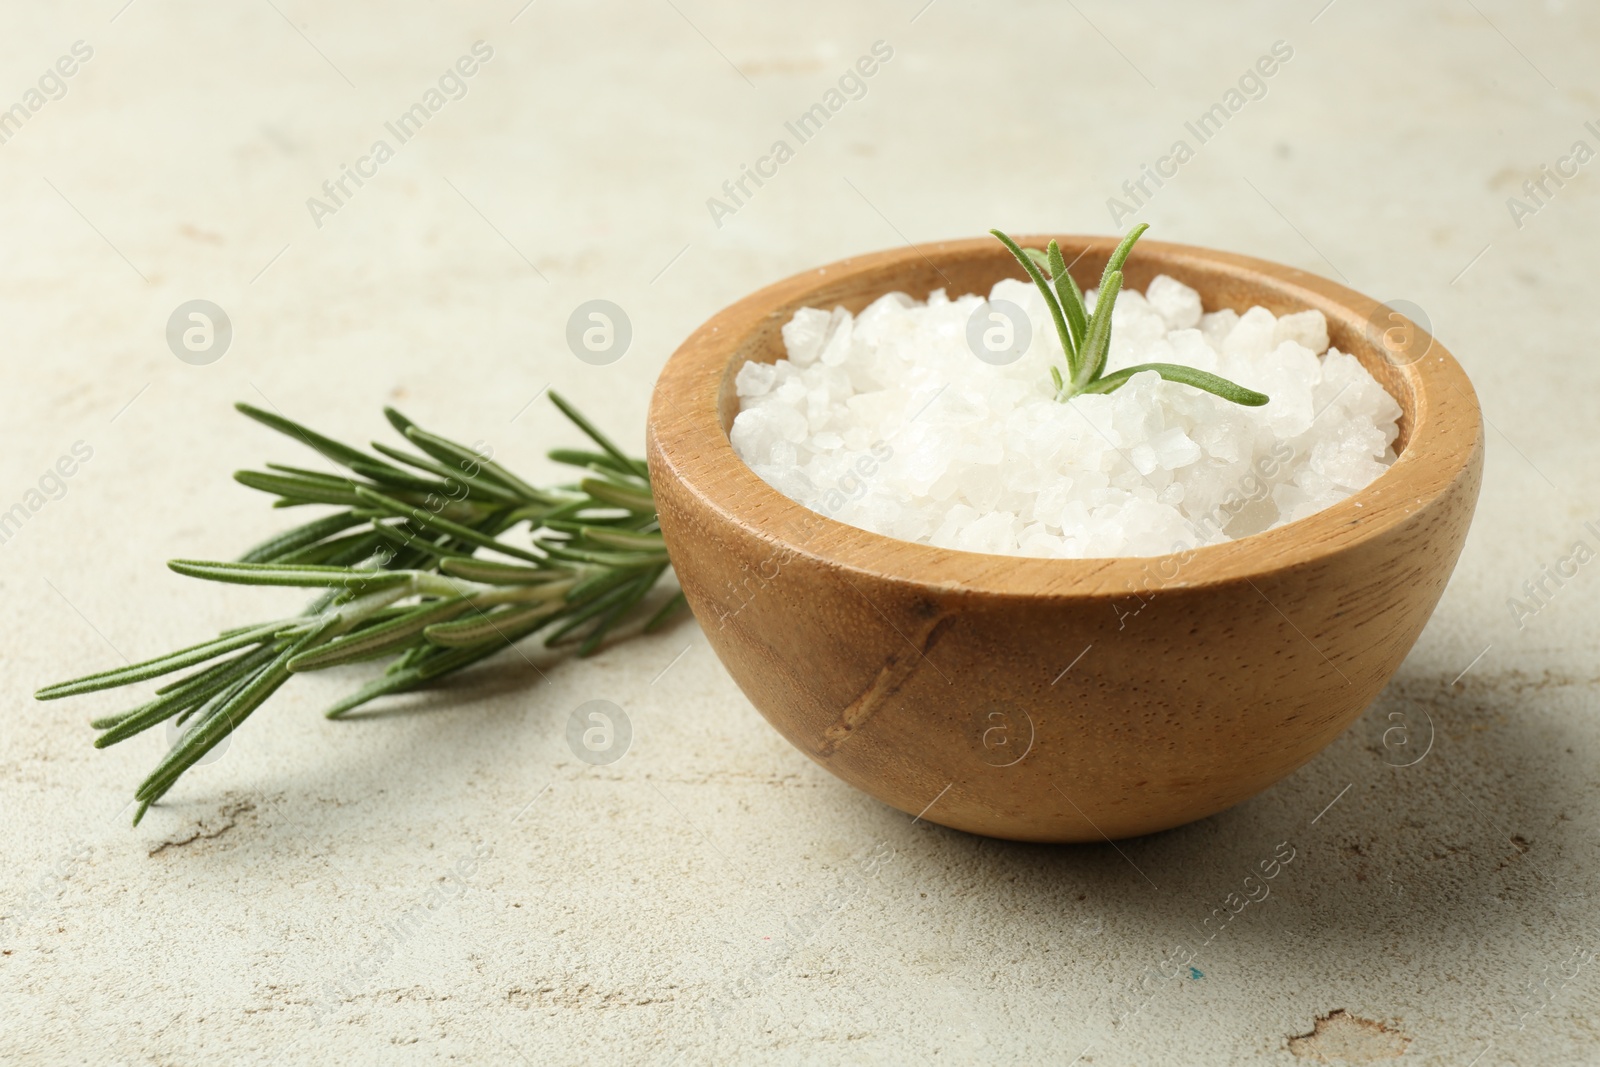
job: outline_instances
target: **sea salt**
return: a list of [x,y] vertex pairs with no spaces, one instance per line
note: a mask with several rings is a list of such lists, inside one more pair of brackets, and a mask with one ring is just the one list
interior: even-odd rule
[[1315,309],[1277,317],[1262,307],[1205,313],[1196,290],[1161,275],[1142,293],[1125,289],[1115,306],[1107,372],[1145,362],[1179,362],[1271,395],[1269,404],[1251,409],[1143,371],[1114,393],[1055,401],[1048,367],[1065,365],[1045,302],[1032,286],[1010,278],[996,283],[988,298],[1021,307],[1031,324],[1031,344],[1004,366],[980,360],[968,344],[968,322],[986,303],[976,294],[952,300],[938,289],[922,304],[901,293],[887,294],[855,316],[843,309],[802,308],[782,329],[787,356],[773,364],[746,362],[735,379],[741,406],[730,433],[734,448],[756,474],[787,496],[836,520],[903,540],[986,553],[1063,558],[1160,555],[1256,534],[1322,510],[1367,485],[1393,461],[1400,407],[1354,357],[1330,348],[1326,320]]

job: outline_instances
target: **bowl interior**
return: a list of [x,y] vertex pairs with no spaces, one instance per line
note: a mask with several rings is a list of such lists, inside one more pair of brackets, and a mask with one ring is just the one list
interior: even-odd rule
[[[1356,357],[1403,409],[1394,451],[1401,455],[1410,440],[1417,415],[1417,380],[1383,343],[1384,331],[1393,325],[1385,314],[1382,329],[1373,326],[1371,310],[1354,308],[1307,290],[1296,276],[1304,273],[1284,268],[1286,277],[1240,270],[1236,259],[1194,254],[1196,249],[1157,242],[1140,242],[1124,268],[1125,284],[1143,291],[1156,276],[1164,273],[1199,291],[1206,313],[1229,308],[1241,314],[1257,304],[1277,316],[1313,308],[1321,310],[1327,319],[1331,346]],[[933,289],[944,288],[952,299],[974,293],[986,297],[994,283],[1004,277],[1028,280],[1006,248],[991,240],[992,248],[966,248],[960,256],[938,255],[944,246],[931,246],[929,256],[909,256],[894,270],[865,275],[826,268],[814,272],[816,287],[774,308],[731,354],[718,393],[718,411],[724,433],[729,432],[740,407],[733,381],[745,361],[772,363],[786,356],[780,330],[800,307],[811,306],[829,310],[839,305],[856,314],[886,293],[898,291],[923,301]],[[1083,289],[1094,288],[1116,242],[1108,238],[1058,238],[1073,275]],[[1415,352],[1431,348],[1431,340],[1416,324],[1408,324],[1417,331],[1405,350]],[[1022,237],[1019,244],[1041,248],[1049,238]]]

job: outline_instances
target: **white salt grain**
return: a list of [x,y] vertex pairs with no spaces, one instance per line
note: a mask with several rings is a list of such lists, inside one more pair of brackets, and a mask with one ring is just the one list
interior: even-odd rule
[[1270,404],[1249,409],[1143,371],[1111,395],[1080,395],[1063,405],[1052,395],[1047,368],[1064,364],[1048,311],[1034,287],[1014,279],[997,282],[989,297],[1023,307],[1032,323],[1032,343],[1017,361],[999,366],[979,360],[967,345],[967,322],[986,302],[975,294],[952,300],[938,289],[922,304],[892,293],[853,316],[845,310],[800,309],[781,330],[788,357],[774,364],[746,363],[734,380],[741,407],[730,434],[734,448],[757,474],[787,496],[842,522],[905,540],[986,553],[1064,558],[1156,555],[1243,537],[1315,513],[1369,484],[1393,461],[1400,407],[1353,357],[1328,347],[1327,321],[1315,309],[1277,317],[1262,307],[1204,313],[1196,290],[1160,275],[1143,294],[1126,290],[1117,300],[1107,372],[1144,362],[1172,362],[1206,370],[1271,395]]
[[1201,318],[1202,307],[1198,292],[1164,274],[1154,279],[1144,294],[1149,304],[1161,316],[1170,330],[1185,330],[1195,327]]

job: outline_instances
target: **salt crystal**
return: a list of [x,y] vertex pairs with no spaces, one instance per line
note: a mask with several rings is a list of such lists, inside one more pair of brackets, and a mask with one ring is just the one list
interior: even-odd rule
[[1169,361],[1200,370],[1215,373],[1218,361],[1218,353],[1198,329],[1178,328],[1168,334],[1165,339],[1172,354]]
[[1251,308],[1243,315],[1229,332],[1223,342],[1222,351],[1227,356],[1249,360],[1262,356],[1274,347],[1274,333],[1277,320],[1264,308],[1257,306]]
[[832,317],[829,312],[814,308],[800,308],[781,331],[789,359],[795,366],[804,366],[814,361],[821,349]]
[[824,365],[839,366],[850,356],[852,333],[852,315],[842,307],[835,309],[829,325],[828,336],[819,353],[819,358]]
[[751,361],[746,363],[736,376],[735,383],[738,396],[743,400],[766,395],[776,383],[777,371],[773,365]]
[[1201,458],[1202,452],[1198,445],[1179,427],[1174,426],[1157,435],[1149,443],[1161,468],[1169,472],[1196,462]]
[[1163,318],[1170,330],[1186,330],[1198,325],[1202,311],[1202,303],[1197,291],[1166,275],[1157,275],[1147,289],[1145,295],[1150,305]]
[[963,526],[956,535],[956,547],[971,551],[1005,554],[1014,554],[1017,542],[1013,532],[1015,516],[1006,512],[990,512],[980,516]]
[[1216,312],[1202,314],[1199,328],[1208,343],[1215,349],[1220,349],[1223,340],[1228,335],[1239,320],[1239,315],[1231,309],[1222,309]]
[[1292,340],[1313,352],[1320,353],[1329,347],[1329,337],[1326,319],[1321,311],[1312,309],[1283,316],[1277,319],[1273,336],[1274,344]]

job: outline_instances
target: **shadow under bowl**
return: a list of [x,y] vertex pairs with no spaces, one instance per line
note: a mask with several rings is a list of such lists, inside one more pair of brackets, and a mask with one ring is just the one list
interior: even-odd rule
[[[1141,289],[1163,272],[1199,290],[1206,309],[1321,310],[1333,345],[1356,356],[1403,408],[1396,462],[1367,488],[1310,517],[1240,540],[1160,557],[1060,560],[979,554],[896,540],[834,521],[778,493],[737,457],[727,435],[739,405],[733,379],[744,362],[783,359],[781,328],[801,306],[860,310],[886,292],[987,294],[995,280],[1022,272],[999,243],[980,238],[860,256],[801,274],[756,292],[716,315],[683,343],[662,371],[649,408],[647,453],[662,529],[677,576],[713,648],[750,701],[785,738],[836,776],[902,811],[963,831],[1021,840],[1066,842],[1115,839],[1178,826],[1240,803],[1307,762],[1361,714],[1399,667],[1438,602],[1465,539],[1480,485],[1483,445],[1477,398],[1461,367],[1436,341],[1416,331],[1398,348],[1384,337],[1393,316],[1376,301],[1307,272],[1225,252],[1143,241],[1125,269],[1128,286]],[[1057,237],[1081,285],[1094,285],[1116,240]]]

